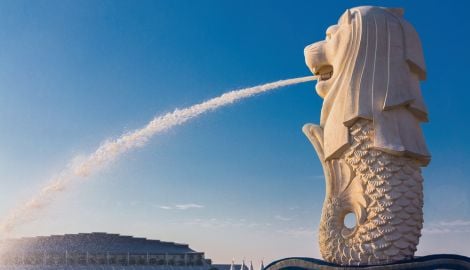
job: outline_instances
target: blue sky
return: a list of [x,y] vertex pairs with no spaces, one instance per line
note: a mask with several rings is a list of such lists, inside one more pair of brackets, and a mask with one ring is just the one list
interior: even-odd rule
[[[310,75],[303,58],[303,47],[324,38],[324,31],[349,7],[370,4],[405,8],[405,16],[416,28],[422,38],[429,79],[422,84],[423,94],[430,112],[430,123],[422,126],[433,158],[430,166],[424,169],[425,185],[425,227],[417,254],[458,253],[469,256],[470,250],[464,240],[470,233],[470,184],[467,171],[470,163],[470,129],[466,123],[469,115],[470,93],[468,89],[468,3],[427,1],[425,5],[417,1],[170,1],[91,1],[0,1],[0,182],[0,216],[4,216],[13,208],[33,195],[75,156],[90,153],[104,141],[143,126],[156,115],[199,102],[234,89],[282,79]],[[217,262],[228,262],[232,257],[266,261],[289,256],[319,256],[316,235],[325,188],[320,164],[311,146],[300,130],[304,123],[318,123],[322,101],[314,92],[314,83],[306,83],[243,101],[199,118],[156,137],[145,147],[124,156],[100,173],[74,185],[36,220],[18,228],[12,236],[21,236],[103,231],[188,243],[195,249],[203,251]]]

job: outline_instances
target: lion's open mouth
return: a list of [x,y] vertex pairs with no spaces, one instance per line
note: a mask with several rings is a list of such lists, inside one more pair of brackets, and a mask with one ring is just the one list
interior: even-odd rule
[[319,81],[326,81],[330,79],[332,77],[333,73],[333,66],[329,65],[325,65],[320,67],[315,71],[315,75],[317,75],[319,79]]

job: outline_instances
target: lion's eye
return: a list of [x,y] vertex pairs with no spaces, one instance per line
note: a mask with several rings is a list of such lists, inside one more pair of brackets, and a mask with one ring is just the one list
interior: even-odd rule
[[335,33],[338,29],[338,26],[336,25],[335,25],[328,27],[328,29],[326,31],[326,40],[332,39],[331,38]]

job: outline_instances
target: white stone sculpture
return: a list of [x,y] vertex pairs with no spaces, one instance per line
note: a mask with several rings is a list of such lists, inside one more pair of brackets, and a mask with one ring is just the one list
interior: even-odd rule
[[[310,70],[320,78],[316,86],[316,91],[324,100],[321,115],[320,125],[306,124],[302,129],[313,145],[323,166],[326,180],[326,197],[324,202],[319,234],[320,251],[326,261],[346,265],[380,264],[413,258],[420,237],[423,221],[423,182],[420,167],[428,165],[430,158],[419,123],[427,121],[427,110],[422,99],[419,81],[426,78],[426,70],[420,40],[415,30],[403,17],[403,10],[368,6],[346,10],[337,23],[326,30],[326,40],[314,43],[305,48],[305,61]],[[356,216],[356,224],[352,229],[344,226],[344,217],[350,213]]]

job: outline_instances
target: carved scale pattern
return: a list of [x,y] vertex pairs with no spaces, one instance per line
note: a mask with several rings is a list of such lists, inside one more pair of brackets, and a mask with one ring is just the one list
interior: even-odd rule
[[[422,208],[423,204],[423,181],[419,164],[413,159],[393,155],[372,148],[374,133],[371,121],[360,119],[350,129],[351,146],[338,161],[347,164],[348,172],[339,175],[349,175],[350,179],[335,179],[335,175],[328,180],[333,181],[333,191],[325,199],[319,233],[321,253],[325,260],[343,265],[378,264],[413,258],[421,233],[423,218]],[[357,221],[355,229],[347,229],[344,224],[344,216],[349,212],[355,212]],[[338,190],[339,183],[349,180],[349,185],[344,190]],[[324,162],[324,166],[331,168],[337,160]]]

